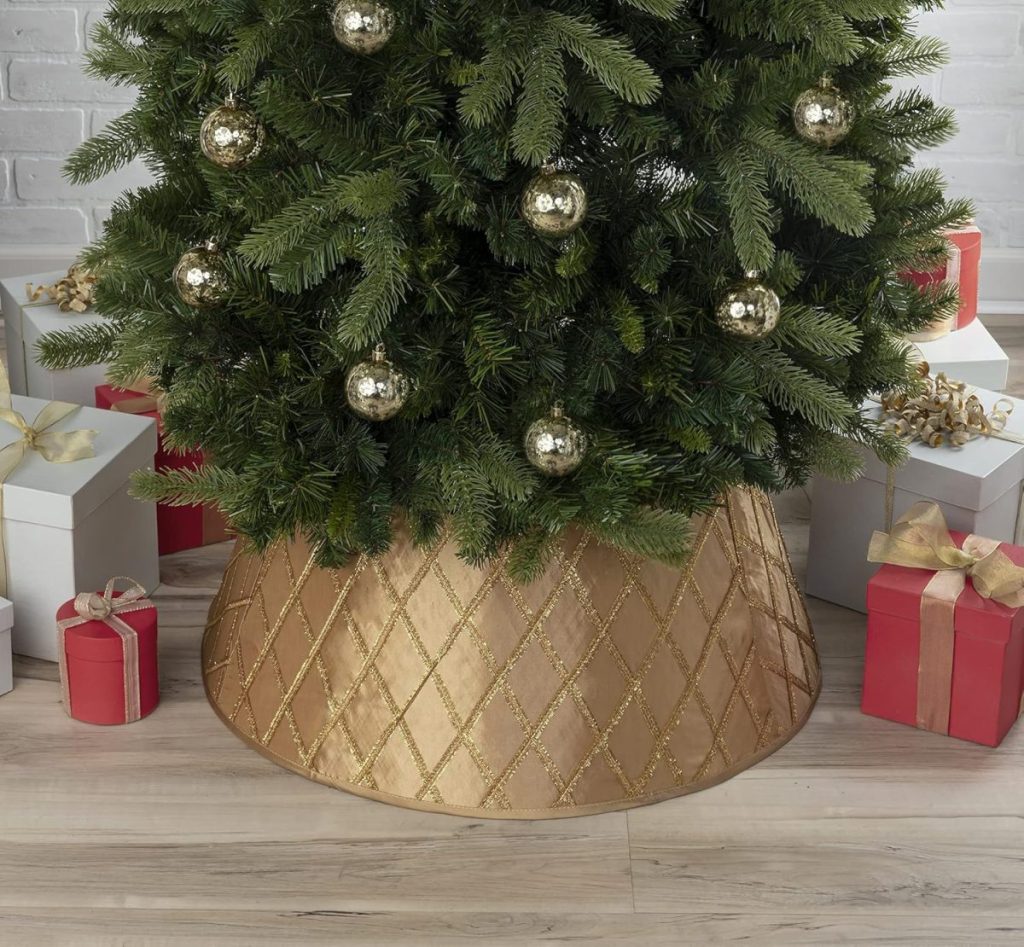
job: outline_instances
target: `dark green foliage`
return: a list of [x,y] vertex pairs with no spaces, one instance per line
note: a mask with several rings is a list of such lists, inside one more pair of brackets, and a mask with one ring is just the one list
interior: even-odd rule
[[[423,543],[451,527],[467,560],[482,562],[507,548],[514,574],[529,579],[551,558],[559,531],[574,523],[627,550],[677,563],[686,553],[688,517],[713,506],[726,488],[744,483],[771,490],[804,481],[816,468],[836,477],[856,474],[858,441],[897,461],[901,448],[861,418],[856,406],[871,392],[913,385],[900,333],[920,327],[956,303],[950,294],[921,295],[894,275],[903,267],[933,263],[943,252],[940,230],[969,216],[968,205],[945,202],[936,172],[911,170],[912,150],[947,140],[953,119],[918,91],[892,95],[889,79],[939,65],[942,48],[908,32],[912,15],[932,0],[448,0],[392,0],[402,26],[389,47],[367,59],[344,52],[331,37],[328,6],[296,0],[115,0],[90,53],[93,74],[142,89],[136,107],[74,153],[67,170],[73,181],[93,180],[141,154],[158,183],[118,200],[103,239],[87,253],[102,275],[97,304],[111,326],[48,338],[43,357],[54,366],[113,357],[119,379],[155,373],[170,393],[166,425],[175,444],[203,444],[211,461],[202,471],[141,478],[139,492],[184,503],[213,499],[257,545],[300,530],[319,543],[325,563],[387,547],[396,509]],[[590,219],[570,240],[552,241],[536,236],[518,215],[519,195],[540,164],[553,155],[584,180],[591,199]],[[265,153],[244,171],[224,172],[200,157],[196,138],[201,119],[233,88],[258,113],[268,130]],[[356,418],[344,404],[345,373],[380,340],[417,385],[400,418],[376,427]],[[771,339],[753,343],[724,337],[714,326],[715,301],[750,268],[760,269],[785,299],[783,322]],[[525,463],[523,431],[558,399],[591,437],[587,462],[566,481],[548,481]],[[797,139],[789,115],[794,98],[827,71],[857,106],[859,121],[846,143],[828,153]],[[199,313],[178,302],[168,278],[181,252],[210,235],[229,251],[234,290],[223,308]]]

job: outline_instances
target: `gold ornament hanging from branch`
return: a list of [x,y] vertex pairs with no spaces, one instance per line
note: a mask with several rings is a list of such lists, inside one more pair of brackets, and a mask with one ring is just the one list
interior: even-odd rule
[[230,290],[229,275],[225,256],[214,241],[210,240],[203,245],[191,248],[180,259],[173,272],[173,282],[180,297],[187,305],[199,309],[205,309],[217,306],[227,298]]
[[572,173],[559,171],[554,164],[544,165],[539,174],[527,185],[522,197],[521,206],[522,216],[537,233],[547,236],[562,238],[567,237],[582,225],[587,218],[589,201],[586,189],[580,178]]
[[724,297],[717,308],[716,315],[718,324],[725,333],[743,339],[760,339],[766,337],[777,327],[781,314],[781,301],[777,293],[763,282],[756,271],[750,271],[743,282],[733,287]]
[[834,85],[830,77],[823,77],[818,86],[807,90],[798,97],[793,109],[793,121],[797,133],[802,139],[825,148],[831,148],[845,140],[851,132],[855,118],[855,108]]
[[550,477],[565,477],[579,469],[585,458],[587,449],[586,435],[570,418],[566,417],[562,403],[556,403],[552,409],[550,416],[538,420],[530,426],[524,440],[524,448],[529,462],[538,470]]
[[367,420],[378,422],[390,420],[400,412],[407,402],[411,388],[408,378],[388,360],[385,347],[378,344],[373,354],[372,360],[361,362],[350,371],[346,381],[346,395],[349,406],[358,415]]
[[229,96],[224,105],[213,110],[202,123],[199,139],[201,151],[208,160],[220,167],[230,170],[239,170],[255,160],[262,151],[265,141],[265,128],[252,110],[238,101],[234,96]]
[[396,28],[396,18],[394,12],[385,4],[376,0],[340,0],[334,8],[332,15],[332,25],[335,37],[339,44],[349,51],[361,55],[374,55],[390,42]]

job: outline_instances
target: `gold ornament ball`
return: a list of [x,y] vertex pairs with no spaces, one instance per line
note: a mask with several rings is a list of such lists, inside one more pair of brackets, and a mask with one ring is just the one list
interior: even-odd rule
[[406,376],[388,360],[383,346],[378,346],[374,353],[372,360],[363,362],[355,366],[348,375],[346,383],[346,397],[349,405],[354,412],[364,419],[377,422],[389,420],[397,415],[407,402],[410,392],[410,384]]
[[372,55],[388,44],[394,34],[396,19],[394,12],[386,5],[376,0],[340,0],[333,9],[332,24],[335,37],[342,46],[351,52],[362,55]]
[[855,116],[855,108],[829,80],[825,79],[819,86],[805,91],[796,101],[793,111],[794,125],[799,136],[807,141],[829,149],[845,140],[852,130]]
[[524,218],[535,231],[545,236],[566,237],[578,229],[587,218],[588,208],[588,195],[580,178],[574,174],[559,171],[552,166],[547,166],[529,183],[522,197],[521,211]]
[[724,332],[730,335],[746,339],[760,339],[766,337],[777,327],[781,313],[781,300],[774,290],[760,281],[756,274],[748,274],[747,279],[727,293],[717,309],[717,322]]
[[530,463],[545,475],[553,477],[565,477],[579,469],[586,455],[586,435],[565,415],[561,405],[555,405],[550,416],[534,422],[527,431],[524,442],[525,452]]
[[178,293],[182,300],[191,307],[202,309],[214,307],[221,303],[228,295],[230,287],[227,267],[224,255],[213,241],[208,241],[205,245],[193,247],[181,257],[173,272],[173,282]]
[[213,110],[202,123],[199,139],[201,151],[207,159],[220,167],[230,170],[237,170],[247,165],[261,153],[265,140],[265,128],[252,110],[231,98],[223,105]]

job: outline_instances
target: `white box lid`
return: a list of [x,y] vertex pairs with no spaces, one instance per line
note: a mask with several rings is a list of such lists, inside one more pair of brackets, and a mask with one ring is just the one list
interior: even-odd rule
[[[910,459],[897,473],[899,486],[920,496],[979,512],[984,510],[1008,491],[1019,486],[1024,477],[1024,445],[993,437],[979,436],[960,449],[946,445],[934,449],[918,440],[910,445]],[[990,412],[998,400],[1005,399],[1014,404],[1014,410],[1009,416],[1007,431],[1024,437],[1024,401],[984,389],[971,389]],[[872,452],[866,452],[865,477],[883,484],[887,482],[887,468]],[[880,406],[868,400],[862,409],[871,417],[880,417]]]
[[[48,430],[57,431],[92,429],[98,431],[94,444],[96,456],[69,463],[56,464],[48,462],[36,451],[27,451],[24,460],[3,485],[4,518],[64,529],[72,529],[120,488],[134,471],[152,467],[157,446],[156,422],[150,418],[82,406]],[[13,408],[22,414],[30,426],[47,401],[14,395],[12,399]],[[0,421],[0,448],[18,439],[17,429]]]
[[914,343],[924,357],[934,368],[937,363],[953,364],[977,361],[1006,359],[1006,354],[979,318],[969,325],[936,340]]
[[108,321],[94,311],[83,313],[62,313],[56,303],[48,301],[49,297],[45,293],[34,303],[30,303],[25,293],[26,285],[30,283],[34,286],[47,286],[55,283],[67,276],[67,270],[50,271],[0,280],[0,292],[5,318],[10,319],[13,314],[9,311],[13,306],[21,310],[24,318],[29,319],[41,334],[68,329],[77,325],[101,323]]
[[0,632],[10,629],[13,625],[13,621],[14,607],[12,602],[6,598],[0,597]]

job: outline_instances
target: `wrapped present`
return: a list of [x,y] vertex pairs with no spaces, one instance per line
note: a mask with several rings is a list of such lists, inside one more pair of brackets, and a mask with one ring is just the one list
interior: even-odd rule
[[53,661],[58,655],[52,620],[57,607],[82,588],[101,587],[110,575],[133,572],[147,588],[155,588],[159,580],[155,506],[129,497],[129,477],[134,471],[151,466],[156,447],[156,427],[151,419],[10,395],[5,372],[0,365],[0,555],[0,593],[15,602],[14,652]]
[[994,391],[1003,391],[1007,386],[1009,371],[1009,357],[980,320],[976,320],[965,328],[955,333],[932,341],[918,342],[915,347],[934,372],[941,372],[972,385]]
[[[70,717],[87,723],[105,725],[131,723],[148,716],[159,704],[159,686],[157,644],[157,611],[140,584],[130,579],[111,579],[103,592],[78,594],[57,610],[57,647],[64,706]],[[120,581],[129,585],[125,591],[115,591]]]
[[875,533],[867,558],[884,564],[868,584],[868,626],[862,707],[864,713],[985,745],[998,746],[1020,714],[1024,692],[1024,549],[972,534],[949,531],[939,506],[926,502],[915,504],[887,533]]
[[937,322],[921,332],[910,337],[911,341],[930,341],[971,325],[977,319],[979,307],[980,271],[983,238],[979,228],[972,224],[946,234],[948,253],[945,265],[929,272],[909,271],[902,275],[922,288],[941,283],[948,283],[957,287],[961,298],[961,308],[955,316]]
[[[874,568],[863,558],[873,532],[886,529],[890,522],[922,499],[938,503],[952,528],[1010,543],[1024,538],[1021,522],[1021,488],[1024,481],[1024,402],[982,389],[960,393],[965,400],[972,399],[975,431],[920,431],[927,437],[943,437],[934,448],[916,433],[909,447],[909,461],[900,469],[892,472],[869,450],[864,450],[864,474],[856,483],[838,483],[819,477],[814,480],[807,579],[807,594],[862,612],[866,611],[866,587]],[[881,405],[868,400],[862,409],[872,417],[881,418]],[[998,419],[988,434],[982,433],[979,414]],[[946,417],[941,413],[932,423],[940,427]]]
[[[157,518],[160,556],[221,542],[231,538],[225,517],[211,505],[176,506],[157,504]],[[151,392],[125,390],[106,384],[97,387],[95,392],[96,406],[117,412],[151,417],[160,425],[158,400]],[[162,436],[162,428],[154,464],[156,470],[195,469],[203,465],[203,454],[199,449],[180,453],[166,449]]]
[[91,406],[94,387],[105,379],[107,367],[103,364],[53,372],[39,364],[36,345],[43,335],[75,326],[104,323],[105,319],[89,309],[91,302],[91,277],[50,272],[0,280],[0,306],[4,316],[7,358],[11,389],[14,394]]
[[5,598],[0,598],[0,696],[13,690],[13,667],[11,631],[13,622],[13,604]]

